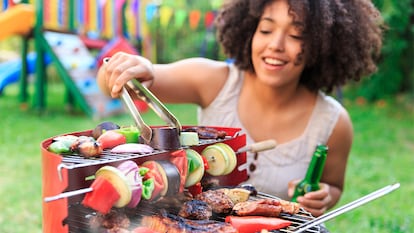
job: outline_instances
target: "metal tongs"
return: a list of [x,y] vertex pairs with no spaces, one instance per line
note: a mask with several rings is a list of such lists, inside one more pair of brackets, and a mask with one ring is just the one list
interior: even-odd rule
[[315,226],[323,223],[335,217],[351,210],[367,203],[376,199],[392,192],[400,187],[400,183],[394,183],[396,184],[389,185],[375,191],[356,200],[347,204],[327,213],[316,218],[310,221],[298,226],[293,229],[291,229],[294,233],[298,233],[306,231],[306,230]]
[[[145,86],[141,84],[138,80],[132,79],[126,83],[122,90],[121,98],[128,109],[136,124],[138,129],[140,130],[141,137],[145,144],[151,144],[153,137],[153,129],[146,124],[143,120],[132,99],[130,95],[131,91],[133,93],[143,101],[164,121],[177,132],[177,138],[181,132],[182,127],[177,119]],[[109,61],[109,58],[104,58],[104,65]]]

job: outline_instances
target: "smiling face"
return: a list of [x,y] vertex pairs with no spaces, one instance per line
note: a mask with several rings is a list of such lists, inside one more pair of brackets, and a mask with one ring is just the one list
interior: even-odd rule
[[304,64],[303,59],[299,59],[299,55],[303,52],[302,46],[303,42],[302,38],[300,21],[289,14],[289,6],[286,0],[276,0],[265,8],[256,30],[253,36],[252,45],[252,61],[257,77],[263,82],[269,85],[277,87],[290,83],[295,84],[299,82],[300,75],[304,68]]

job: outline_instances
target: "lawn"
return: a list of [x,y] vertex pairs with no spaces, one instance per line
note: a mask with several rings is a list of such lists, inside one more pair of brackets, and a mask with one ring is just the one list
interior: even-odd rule
[[[414,202],[412,196],[414,189],[413,169],[414,161],[414,107],[408,99],[400,98],[396,100],[380,102],[376,104],[365,104],[361,101],[344,101],[354,122],[355,138],[347,171],[346,190],[338,206],[345,204],[386,185],[398,182],[402,183],[400,189],[386,196],[327,222],[328,228],[333,232],[374,232],[378,233],[401,232],[411,232],[414,227]],[[42,140],[63,133],[86,130],[94,127],[99,121],[93,120],[81,113],[70,114],[64,110],[64,88],[57,83],[53,83],[48,87],[47,110],[41,113],[31,110],[22,110],[17,95],[18,85],[13,85],[6,88],[4,95],[0,97],[0,197],[0,232],[11,233],[41,232],[42,227],[41,204],[41,161],[40,144]],[[183,124],[191,125],[196,124],[195,115],[196,111],[193,105],[167,105]],[[101,120],[110,120],[122,125],[128,125],[132,123],[132,119],[126,114]],[[147,123],[153,125],[163,123],[150,112],[143,117]]]

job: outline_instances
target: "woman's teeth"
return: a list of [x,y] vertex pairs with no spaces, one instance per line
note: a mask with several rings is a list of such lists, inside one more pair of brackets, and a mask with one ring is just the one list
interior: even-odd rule
[[267,64],[274,65],[284,65],[285,63],[286,62],[277,59],[271,58],[265,58],[264,60]]

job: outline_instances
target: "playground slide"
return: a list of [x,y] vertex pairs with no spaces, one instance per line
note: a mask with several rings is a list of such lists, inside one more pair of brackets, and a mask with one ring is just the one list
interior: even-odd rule
[[[6,86],[10,84],[18,82],[19,80],[22,67],[21,59],[19,58],[20,59],[16,59],[5,62],[0,63],[0,95],[2,94]],[[26,58],[27,64],[27,69],[28,74],[32,74],[35,72],[36,64],[36,57],[37,59],[36,53],[29,53]],[[50,57],[46,56],[45,57],[45,65],[49,65],[51,61]]]
[[96,59],[90,52],[78,35],[59,32],[46,31],[43,35],[45,46],[47,51],[51,56],[53,64],[57,66],[58,74],[63,80],[66,86],[74,96],[76,101],[79,103],[87,105],[86,110],[88,114],[95,118],[100,118],[121,113],[123,113],[124,109],[122,103],[119,99],[113,99],[103,94],[100,89],[96,81],[97,70]]
[[23,35],[29,33],[35,22],[35,11],[32,5],[26,4],[20,4],[11,7],[5,11],[0,13],[0,41],[10,36],[18,34]]

